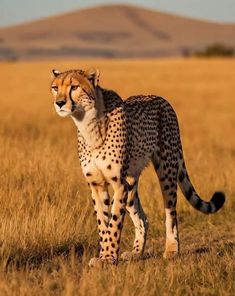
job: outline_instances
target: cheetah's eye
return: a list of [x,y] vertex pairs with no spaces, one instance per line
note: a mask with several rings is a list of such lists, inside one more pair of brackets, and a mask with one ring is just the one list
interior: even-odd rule
[[78,85],[72,85],[71,88],[72,91],[77,90],[77,88],[80,86]]
[[52,86],[52,91],[53,89],[56,93],[58,90],[58,86]]

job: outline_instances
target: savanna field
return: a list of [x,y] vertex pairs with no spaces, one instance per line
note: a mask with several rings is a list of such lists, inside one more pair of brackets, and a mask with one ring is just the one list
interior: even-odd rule
[[[80,60],[68,61],[0,63],[0,97],[1,103],[0,134],[0,295],[166,295],[235,295],[235,83],[235,59],[213,59],[209,60],[189,59],[168,59],[163,60],[105,60]],[[93,206],[88,187],[81,172],[77,155],[77,143],[75,126],[69,118],[62,119],[55,113],[50,93],[51,69],[87,68],[91,66],[98,67],[101,72],[100,84],[104,87],[114,89],[124,98],[134,94],[157,94],[168,99],[176,111],[180,123],[181,135],[187,167],[195,187],[203,199],[209,200],[216,189],[226,192],[226,202],[222,210],[214,215],[206,216],[192,209],[178,189],[178,210],[181,256],[174,261],[168,261],[162,258],[165,240],[164,209],[158,181],[151,165],[143,172],[139,186],[141,201],[150,222],[146,251],[148,255],[144,260],[128,263],[121,262],[117,267],[88,268],[89,259],[97,254],[98,238]],[[134,237],[134,228],[130,219],[126,216],[122,238],[121,251],[131,250]]]

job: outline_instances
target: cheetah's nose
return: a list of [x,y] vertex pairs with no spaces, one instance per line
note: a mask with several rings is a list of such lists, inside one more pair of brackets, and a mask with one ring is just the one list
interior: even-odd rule
[[66,101],[64,100],[59,100],[61,101],[56,101],[56,104],[61,108],[64,104],[65,106]]

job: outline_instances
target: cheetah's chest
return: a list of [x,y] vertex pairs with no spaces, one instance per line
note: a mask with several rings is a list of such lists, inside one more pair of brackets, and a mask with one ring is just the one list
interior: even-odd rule
[[79,153],[81,165],[83,172],[85,176],[88,180],[88,182],[103,183],[101,182],[107,181],[109,184],[111,179],[121,178],[121,173],[124,161],[124,153],[123,149],[115,149],[108,141],[103,144],[101,148],[91,151],[87,148],[83,150]]

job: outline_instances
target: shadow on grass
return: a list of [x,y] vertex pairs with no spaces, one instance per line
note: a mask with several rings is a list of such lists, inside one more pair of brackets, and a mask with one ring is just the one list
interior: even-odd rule
[[[173,259],[181,258],[185,257],[189,255],[202,255],[211,252],[212,249],[210,247],[206,247],[204,246],[202,247],[194,248],[190,250],[185,250],[180,252],[180,254],[176,257]],[[149,253],[148,251],[143,255],[142,259],[144,260],[153,259],[162,259],[163,257],[163,253],[157,252],[158,253],[152,252],[150,251]]]
[[13,268],[19,269],[28,267],[29,268],[37,268],[46,263],[47,263],[53,259],[57,258],[61,258],[65,260],[69,258],[72,255],[79,259],[84,253],[84,249],[83,245],[79,244],[64,244],[57,246],[51,247],[41,250],[35,250],[31,251],[19,249],[13,254],[9,256],[5,264],[5,270],[7,271]]
[[231,256],[235,254],[235,243],[231,241],[220,242],[219,240],[215,240],[212,242],[216,244],[217,245],[206,246],[197,248],[187,251],[186,251],[184,255],[201,255],[206,253],[215,252],[217,256],[223,257],[226,253],[229,256]]
[[[59,258],[63,260],[69,260],[73,255],[77,260],[82,257],[85,252],[94,253],[95,247],[93,246],[87,246],[85,247],[81,244],[70,243],[72,244],[65,244],[48,248],[41,250],[28,250],[18,249],[14,254],[10,255],[6,261],[5,266],[5,271],[8,271],[12,269],[20,269],[29,268],[31,269],[38,268],[43,265],[47,265],[49,263],[54,259]],[[226,254],[230,256],[234,256],[235,250],[235,242],[228,241],[214,247],[215,246],[204,246],[183,251],[180,255],[175,258],[167,260],[174,261],[179,259],[183,259],[189,256],[201,256],[215,251],[218,256],[222,257]],[[132,262],[142,261],[154,259],[159,260],[163,260],[163,254],[160,252],[155,252],[147,250],[142,257],[136,258],[131,259]],[[127,260],[120,260],[120,262],[125,263]],[[0,258],[1,262],[5,258]]]
[[192,249],[193,250],[188,250],[182,253],[183,256],[188,255],[199,255],[208,253],[212,251],[213,250],[209,247],[205,246],[204,247],[200,247]]
[[[190,256],[190,257],[194,257],[194,256],[198,258],[210,253],[216,253],[216,255],[222,257],[226,255],[231,256],[233,257],[235,253],[235,243],[230,241],[228,241],[216,246],[204,246],[187,250],[185,250],[178,255],[177,257],[170,259],[165,259],[169,261],[174,261],[180,259],[184,259]],[[152,260],[150,259],[162,260],[163,258],[163,253],[150,251],[147,250],[141,257],[130,259],[130,261],[135,262],[139,261]],[[125,260],[121,260],[122,262],[126,262]]]

